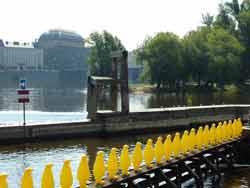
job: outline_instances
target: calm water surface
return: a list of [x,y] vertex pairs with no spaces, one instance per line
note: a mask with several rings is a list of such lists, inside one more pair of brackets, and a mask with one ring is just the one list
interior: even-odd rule
[[[136,141],[140,141],[145,144],[146,139],[150,137],[154,139],[158,136],[156,133],[155,135],[151,135],[105,138],[84,138],[71,140],[37,143],[30,143],[17,145],[3,146],[0,147],[0,172],[5,172],[9,173],[8,181],[10,188],[18,188],[23,171],[26,167],[33,167],[33,175],[35,188],[39,188],[43,169],[46,164],[52,162],[54,165],[53,170],[55,179],[56,187],[59,187],[59,177],[64,159],[70,159],[74,178],[74,187],[79,185],[76,179],[76,171],[82,154],[88,154],[90,158],[90,168],[92,169],[94,157],[97,151],[101,150],[105,152],[105,158],[107,158],[111,147],[121,148],[123,144],[130,144],[130,150],[132,150]],[[205,182],[205,188],[245,188],[250,186],[250,169],[244,169],[242,170],[238,170],[227,172],[222,178],[222,180],[215,185],[212,182],[212,178],[208,178]],[[183,187],[194,188],[193,182],[187,183],[187,184]]]
[[[27,110],[26,117],[29,124],[42,123],[69,121],[80,121],[87,118],[87,114],[86,110],[87,90],[84,88],[45,88],[30,88],[31,92],[30,97],[30,102],[26,107]],[[226,92],[203,93],[199,93],[195,92],[191,93],[132,93],[130,95],[130,111],[139,111],[144,109],[153,108],[184,106],[211,105],[212,104],[250,104],[250,97],[249,92],[231,91],[224,91]],[[0,88],[0,124],[22,124],[23,117],[22,110],[22,104],[18,104],[17,101],[18,97],[16,93],[16,87],[10,87],[6,88]],[[109,96],[104,95],[100,98],[99,105],[99,109],[111,109],[111,101]],[[118,111],[120,108],[120,103],[118,100]]]
[[[104,150],[107,156],[111,147],[116,147],[120,148],[123,144],[129,144],[132,149],[137,140],[144,143],[147,137],[155,138],[159,135],[146,135],[142,136],[134,136],[114,138],[84,138],[71,140],[37,143],[33,143],[16,145],[0,146],[0,172],[6,172],[10,174],[8,180],[11,188],[18,188],[20,179],[22,175],[24,168],[32,166],[34,170],[33,175],[35,182],[35,188],[39,188],[41,176],[44,166],[50,162],[54,163],[54,171],[56,183],[56,187],[59,187],[59,174],[64,159],[70,159],[74,175],[74,186],[78,185],[76,181],[76,171],[81,155],[87,153],[90,157],[90,163],[91,169],[95,153],[99,150]],[[86,89],[82,88],[48,88],[44,87],[40,88],[32,87],[30,98],[31,102],[27,106],[27,117],[28,123],[41,123],[71,121],[80,121],[86,118]],[[204,105],[215,104],[250,104],[250,93],[235,91],[233,92],[203,93],[188,93],[182,94],[170,93],[166,94],[144,93],[136,93],[130,94],[130,103],[131,111],[135,111],[152,108],[179,106]],[[22,124],[22,106],[17,103],[16,87],[7,87],[5,88],[0,88],[0,124]],[[227,172],[221,182],[217,185],[212,185],[210,178],[205,182],[206,188],[212,187],[225,188],[241,188],[250,187],[250,169]],[[100,99],[101,109],[109,109],[110,102],[108,95]],[[191,185],[185,185],[185,187],[194,187]]]

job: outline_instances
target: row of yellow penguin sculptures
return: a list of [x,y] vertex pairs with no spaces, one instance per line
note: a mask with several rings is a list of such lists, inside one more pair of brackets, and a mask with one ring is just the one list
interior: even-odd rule
[[[156,143],[154,144],[152,139],[148,138],[146,145],[142,149],[142,143],[137,142],[133,150],[132,155],[129,154],[129,145],[124,145],[119,156],[117,148],[112,148],[107,161],[107,165],[105,164],[104,153],[103,151],[97,152],[93,168],[93,174],[96,185],[101,186],[104,182],[104,180],[114,181],[119,178],[119,173],[121,173],[120,177],[129,175],[129,170],[134,170],[135,173],[140,172],[143,165],[149,169],[153,167],[153,165],[160,165],[172,159],[177,159],[190,153],[197,152],[216,145],[221,144],[240,137],[242,133],[243,126],[240,118],[230,121],[219,122],[217,126],[213,123],[210,127],[207,125],[203,127],[199,126],[197,131],[193,128],[189,131],[185,129],[182,135],[178,132],[176,132],[172,140],[172,135],[168,134],[163,142],[163,137],[158,137]],[[80,188],[86,188],[91,176],[88,159],[87,155],[83,155],[79,164],[77,172],[77,178],[79,182]],[[60,184],[61,188],[71,188],[73,183],[73,178],[70,160],[65,160],[60,175]],[[42,175],[41,184],[41,188],[54,188],[54,177],[52,169],[53,164],[47,164]],[[33,188],[32,168],[26,168],[22,177],[20,185],[21,188]],[[0,173],[0,188],[8,188],[7,178],[8,174],[4,173]]]

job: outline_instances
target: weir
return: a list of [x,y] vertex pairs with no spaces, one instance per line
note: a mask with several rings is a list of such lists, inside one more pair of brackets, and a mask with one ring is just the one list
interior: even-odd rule
[[[215,181],[220,178],[222,169],[226,167],[233,168],[233,164],[241,157],[239,149],[245,144],[249,144],[249,136],[247,131],[243,132],[243,125],[241,119],[236,119],[209,125],[201,126],[197,129],[186,130],[182,133],[176,132],[174,136],[168,135],[164,138],[160,136],[155,142],[149,138],[145,146],[138,141],[132,151],[129,150],[128,145],[124,145],[119,153],[117,148],[111,148],[107,161],[104,160],[104,151],[97,152],[96,158],[93,167],[88,166],[89,157],[83,154],[77,170],[77,179],[81,188],[90,187],[106,188],[141,187],[168,187],[179,188],[182,184],[188,180],[193,180],[197,187],[203,187],[203,181],[207,176],[213,175]],[[74,180],[73,174],[69,160],[65,160],[60,172],[60,187],[67,188],[71,188]],[[42,188],[54,188],[54,186],[53,164],[48,164],[44,169],[41,181]],[[20,181],[21,188],[33,188],[32,168],[26,168]],[[8,188],[7,173],[0,173],[0,188]]]

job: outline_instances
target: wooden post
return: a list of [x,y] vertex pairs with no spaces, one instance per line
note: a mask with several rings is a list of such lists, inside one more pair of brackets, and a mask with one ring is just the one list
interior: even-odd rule
[[88,84],[87,101],[87,109],[88,115],[87,117],[92,119],[96,117],[95,116],[97,111],[97,93],[96,88],[93,84],[92,82],[91,84],[91,76],[89,76],[88,79]]
[[116,57],[112,59],[112,77],[114,81],[111,84],[111,101],[112,99],[111,103],[112,101],[111,107],[112,111],[117,111],[117,103],[118,93],[117,78],[117,59]]
[[129,113],[129,96],[128,79],[128,64],[127,59],[128,53],[127,51],[123,51],[122,53],[121,66],[121,99],[122,113]]

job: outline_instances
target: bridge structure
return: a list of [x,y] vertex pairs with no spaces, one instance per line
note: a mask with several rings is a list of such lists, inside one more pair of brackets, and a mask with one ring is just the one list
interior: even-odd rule
[[[230,120],[210,125],[201,126],[197,129],[185,130],[182,132],[177,132],[173,135],[168,134],[164,140],[161,136],[157,138],[156,142],[149,138],[145,144],[137,142],[134,148],[130,152],[129,145],[124,145],[119,153],[117,148],[111,148],[108,159],[104,159],[104,151],[98,151],[95,160],[92,170],[89,167],[89,158],[86,154],[82,156],[77,171],[77,179],[81,188],[92,188],[96,187],[100,188],[145,187],[165,187],[180,188],[185,181],[193,179],[197,187],[203,187],[203,181],[207,176],[212,175],[216,181],[221,175],[221,167],[233,168],[234,161],[237,160],[238,154],[237,149],[241,144],[244,139],[242,122],[239,117],[238,119]],[[60,173],[60,186],[63,188],[71,188],[73,183],[73,178],[70,160],[65,160]],[[50,163],[45,166],[41,181],[41,188],[55,188],[53,169],[53,164]],[[24,170],[23,176],[20,182],[21,188],[33,188],[32,168],[30,167]],[[4,173],[0,173],[0,188],[8,188],[8,174]]]

